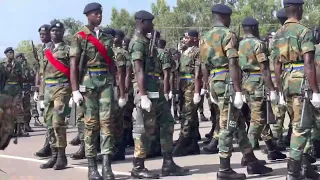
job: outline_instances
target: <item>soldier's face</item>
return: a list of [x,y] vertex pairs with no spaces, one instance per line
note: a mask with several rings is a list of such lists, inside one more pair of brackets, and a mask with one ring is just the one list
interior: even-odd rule
[[42,30],[38,33],[40,34],[40,38],[41,42],[45,43],[49,41],[50,41],[50,35],[49,31]]
[[153,30],[154,26],[152,20],[143,20],[143,28],[149,33],[151,33]]
[[96,10],[94,11],[93,11],[87,14],[88,20],[90,23],[96,26],[100,25],[102,20],[102,10]]
[[185,41],[186,39],[186,45],[189,47],[193,46],[197,44],[197,38],[196,37],[186,36]]
[[61,41],[63,37],[63,29],[54,27],[54,28],[51,29],[50,32],[51,39],[54,41]]
[[180,55],[181,54],[177,53],[173,55],[173,59],[177,61],[180,60]]
[[7,58],[10,59],[14,59],[14,51],[10,51],[6,53]]
[[114,38],[114,44],[122,44],[123,40],[123,38],[116,35]]

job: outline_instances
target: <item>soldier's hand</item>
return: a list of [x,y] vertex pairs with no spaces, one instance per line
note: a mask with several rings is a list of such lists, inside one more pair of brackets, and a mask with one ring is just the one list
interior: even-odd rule
[[312,96],[312,100],[311,101],[312,105],[316,108],[320,108],[320,93],[313,93]]
[[278,96],[276,92],[277,91],[270,91],[270,99],[271,103],[276,104],[278,101]]
[[148,95],[144,95],[142,96],[141,97],[141,108],[147,111],[148,112],[152,111],[151,110],[152,103],[148,97],[146,96]]
[[233,101],[234,106],[238,109],[241,109],[243,105],[243,103],[242,92],[236,92],[235,94],[234,103]]
[[198,104],[201,100],[201,97],[199,93],[194,93],[194,97],[193,98],[194,104]]
[[36,102],[38,102],[39,94],[38,92],[34,92],[33,100]]
[[175,94],[175,102],[178,102],[179,100],[179,94]]
[[168,97],[170,99],[174,98],[173,97],[173,95],[172,91],[170,91]]
[[286,106],[286,104],[283,93],[280,92],[279,95],[279,105]]
[[200,95],[202,96],[208,93],[208,90],[204,89],[201,89]]
[[119,107],[122,108],[125,106],[127,101],[126,98],[119,98],[118,103]]
[[79,90],[75,91],[73,91],[72,94],[73,98],[72,98],[75,104],[76,102],[77,106],[80,106],[81,102],[82,104],[83,98],[83,97]]

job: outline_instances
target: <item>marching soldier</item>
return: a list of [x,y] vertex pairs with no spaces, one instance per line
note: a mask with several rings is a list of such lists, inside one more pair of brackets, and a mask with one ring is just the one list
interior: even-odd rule
[[[241,82],[240,70],[238,63],[238,58],[237,47],[238,43],[236,34],[229,29],[230,21],[230,17],[233,11],[227,5],[218,4],[213,6],[212,11],[215,21],[214,27],[206,34],[200,48],[200,53],[203,64],[203,78],[206,85],[209,81],[209,71],[211,75],[210,80],[210,91],[212,97],[217,101],[219,101],[220,110],[220,125],[219,144],[220,166],[217,178],[223,180],[230,180],[235,179],[239,180],[246,179],[245,174],[239,174],[231,169],[230,162],[233,134],[238,131],[239,141],[239,146],[244,156],[244,159],[247,163],[247,168],[248,174],[264,174],[272,172],[272,169],[265,166],[255,157],[251,144],[249,142],[245,128],[245,120],[240,115],[240,110],[243,105],[243,103],[240,80]],[[229,86],[228,91],[232,90],[232,85],[227,85],[230,81],[234,82],[233,87],[235,94],[233,101],[228,103],[228,99],[225,99],[225,93],[231,93],[229,92],[225,92],[226,86]],[[198,83],[202,80],[199,78]],[[232,110],[232,114],[228,112]]]
[[[41,48],[38,49],[37,53],[39,61],[39,68],[36,75],[35,80],[35,86],[39,86],[39,90],[34,92],[34,94],[33,99],[35,103],[37,103],[39,99],[39,95],[40,89],[43,86],[39,84],[44,83],[42,79],[44,71],[44,49],[47,49],[51,41],[50,33],[49,29],[50,25],[46,24],[43,24],[38,30],[40,36],[40,40],[41,40],[43,44],[42,44]],[[51,150],[49,141],[50,141],[49,133],[48,128],[45,135],[45,142],[42,148],[34,154],[35,156],[40,157],[48,157],[52,155]],[[43,100],[41,100],[40,103],[40,110],[43,111],[44,107]],[[40,95],[43,96],[43,94]]]
[[[84,137],[85,143],[85,154],[88,160],[88,179],[91,180],[101,179],[108,180],[115,179],[111,166],[111,158],[114,151],[114,132],[113,128],[115,119],[112,119],[112,111],[115,102],[113,89],[114,87],[114,70],[112,45],[112,37],[107,35],[101,31],[98,27],[101,23],[102,19],[102,6],[98,3],[89,3],[84,9],[84,13],[88,19],[88,25],[84,26],[79,32],[75,34],[70,46],[70,56],[72,95],[73,100],[79,107],[80,103],[85,109],[84,117],[85,129],[85,133]],[[96,142],[99,135],[102,158],[102,178],[97,168],[97,147]],[[125,94],[120,92],[119,104],[125,104]]]
[[178,113],[179,105],[179,90],[178,79],[180,63],[179,61],[181,57],[181,55],[179,51],[175,49],[172,49],[170,53],[171,53],[172,59],[172,66],[170,78],[170,82],[171,92],[170,91],[171,96],[170,99],[172,99],[172,103],[174,114],[174,118],[176,122],[179,122],[179,117]]
[[[311,30],[299,23],[303,14],[302,5],[304,4],[303,0],[284,0],[284,6],[288,19],[284,24],[281,29],[278,30],[274,37],[273,51],[275,60],[275,72],[277,87],[281,88],[285,98],[292,98],[292,102],[287,102],[293,105],[294,116],[292,124],[293,128],[290,147],[290,157],[288,161],[288,172],[287,179],[292,180],[304,178],[319,179],[320,175],[316,172],[314,170],[308,158],[308,155],[303,153],[307,140],[311,138],[311,129],[315,122],[312,116],[314,109],[311,104],[316,108],[320,108],[320,95],[316,77],[316,71],[314,63],[314,55],[315,47],[313,34]],[[309,86],[313,92],[311,101],[308,101],[301,96],[301,88],[308,92]],[[302,177],[301,174],[301,162],[302,164]],[[285,70],[282,72],[283,65]]]
[[69,83],[70,74],[69,65],[69,46],[63,41],[64,31],[65,31],[64,26],[61,22],[55,20],[51,22],[49,29],[52,42],[44,51],[44,56],[43,67],[43,80],[45,84],[44,99],[44,117],[45,121],[48,131],[48,136],[49,136],[52,155],[48,162],[40,166],[41,169],[46,169],[51,168],[58,170],[65,169],[67,165],[67,160],[66,156],[65,151],[67,145],[65,117],[70,113],[70,109],[68,105],[71,93],[71,89]]

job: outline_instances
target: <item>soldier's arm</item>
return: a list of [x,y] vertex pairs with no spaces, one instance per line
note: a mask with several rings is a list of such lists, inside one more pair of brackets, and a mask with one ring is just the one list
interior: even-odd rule
[[126,72],[125,83],[125,87],[126,91],[129,89],[132,82],[131,83],[132,79],[132,66],[129,54],[128,53],[127,51],[126,54]]
[[119,85],[118,83],[120,94],[120,98],[125,98],[125,81],[126,65],[126,60],[124,56],[125,55],[120,54],[118,55],[117,55],[116,59],[117,73],[118,77],[118,81]]
[[202,77],[201,68],[200,53],[200,49],[196,54],[194,58],[195,58],[195,75],[194,73],[195,81],[195,89],[194,93],[200,93],[202,86],[201,88],[202,82]]
[[208,85],[209,77],[210,74],[208,68],[207,68],[209,61],[208,62],[209,54],[209,49],[212,47],[208,47],[210,46],[204,41],[200,44],[200,60],[202,64],[201,68],[202,72],[202,76],[203,84],[204,89],[208,89]]
[[144,50],[144,46],[143,45],[139,43],[135,43],[132,48],[131,53],[131,59],[133,63],[134,71],[136,79],[138,83],[139,93],[141,95],[146,95],[145,83],[144,70],[143,68],[144,66],[143,62],[145,61],[143,54]]
[[169,94],[170,88],[170,84],[169,80],[170,81],[171,65],[171,60],[168,54],[163,54],[163,60],[161,60],[163,64],[162,65],[163,76],[164,86],[164,94]]
[[81,53],[82,49],[81,47],[81,43],[77,36],[75,35],[72,40],[71,43],[69,55],[70,57],[70,79],[72,91],[76,91],[79,90],[79,69],[78,69]]
[[314,44],[312,31],[311,31],[308,29],[307,29],[301,34],[300,39],[301,37],[301,47],[303,55],[304,63],[304,72],[305,70],[306,77],[313,92],[314,93],[319,93],[319,89],[316,76],[316,69],[314,63],[314,55],[315,49]]
[[234,84],[234,90],[237,92],[241,92],[241,76],[239,75],[241,72],[239,65],[238,60],[237,43],[238,44],[236,35],[233,33],[231,32],[227,34],[225,40],[224,39],[225,43],[224,49],[226,53],[225,53],[227,57],[229,60],[229,66],[230,76]]
[[259,43],[256,48],[255,54],[257,59],[260,64],[260,69],[262,76],[268,87],[270,91],[274,91],[275,89],[271,78],[271,74],[270,69],[269,60],[267,56],[267,51],[266,47],[263,43]]

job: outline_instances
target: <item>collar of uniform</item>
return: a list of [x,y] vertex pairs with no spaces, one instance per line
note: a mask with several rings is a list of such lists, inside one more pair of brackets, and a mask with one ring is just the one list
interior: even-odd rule
[[[96,35],[96,31],[92,30],[92,31],[86,26],[85,26],[80,30],[82,31],[86,34],[92,34]],[[101,32],[100,28],[99,31],[100,32]]]
[[294,18],[290,18],[286,20],[284,24],[291,23],[300,23],[299,20],[298,20]]
[[220,22],[215,22],[213,26],[216,27],[227,27],[225,25]]
[[140,33],[140,32],[136,30],[135,33],[136,36],[140,38],[145,42],[149,42],[150,40],[145,36]]
[[251,34],[245,34],[243,38],[255,38],[255,36]]

